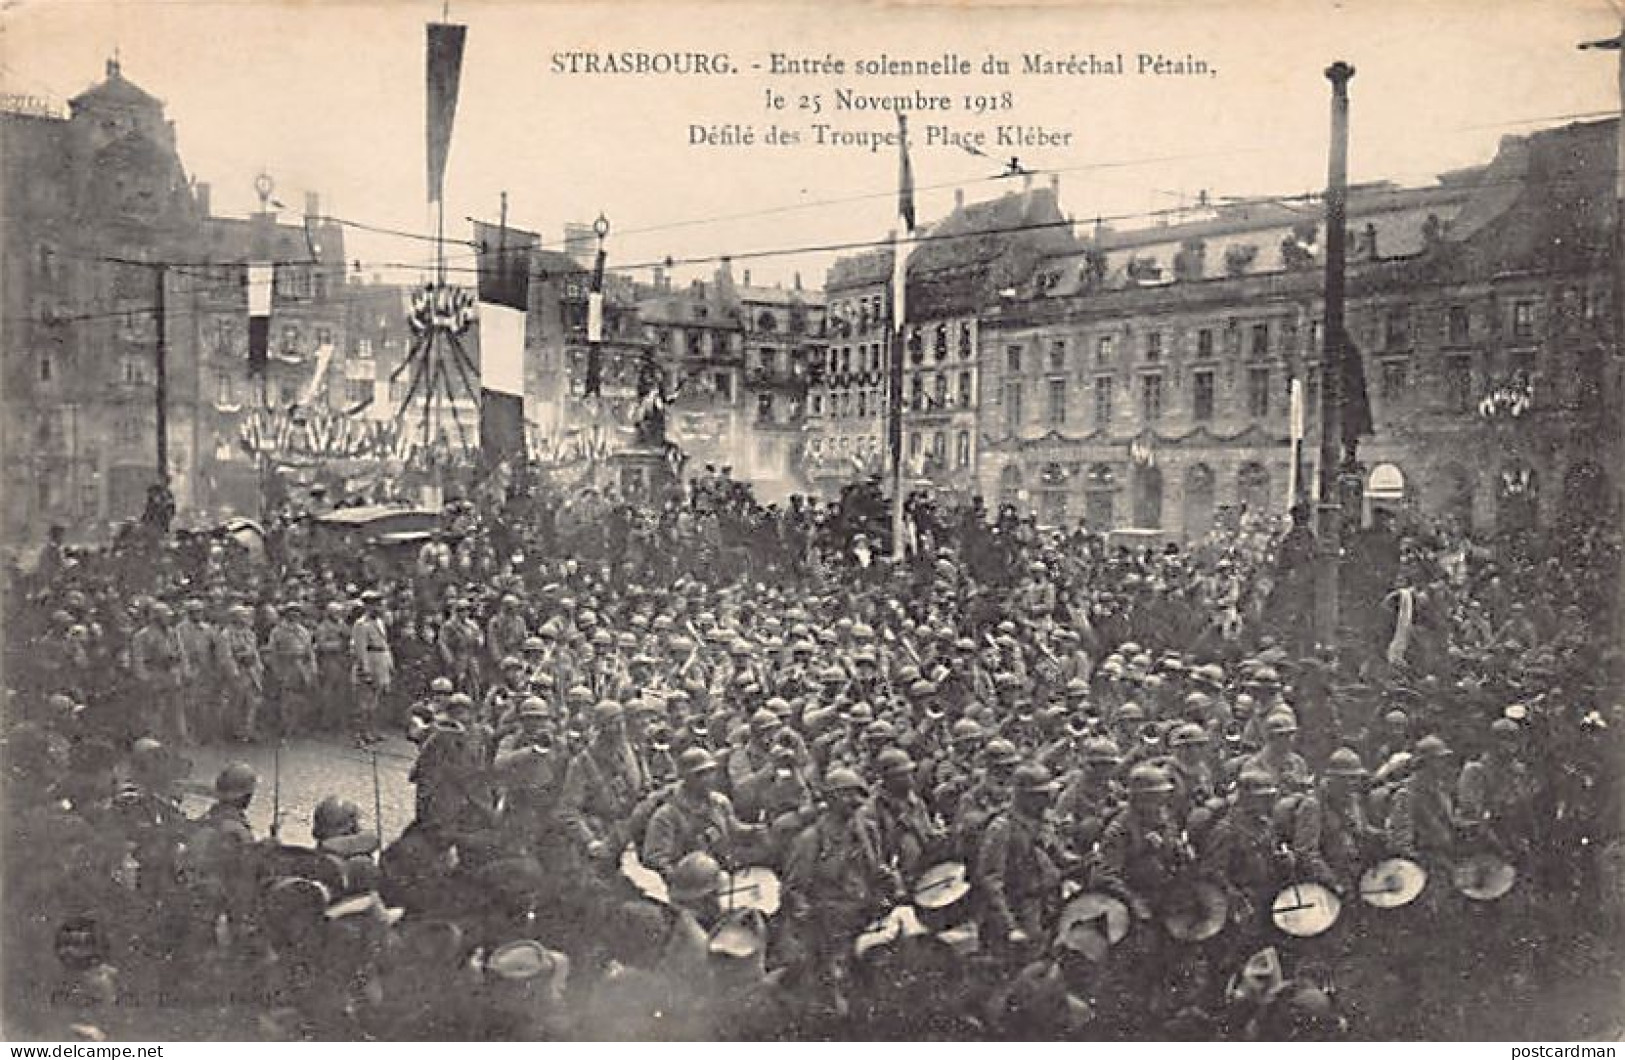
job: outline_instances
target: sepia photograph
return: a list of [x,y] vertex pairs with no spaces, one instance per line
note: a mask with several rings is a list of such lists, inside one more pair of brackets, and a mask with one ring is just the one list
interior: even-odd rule
[[1510,1056],[1609,1056],[1625,1032],[1625,7],[1620,0],[1027,0],[339,0],[5,0],[0,23],[0,1037],[100,1057],[120,1043],[721,1042],[1438,1042],[1516,1043]]

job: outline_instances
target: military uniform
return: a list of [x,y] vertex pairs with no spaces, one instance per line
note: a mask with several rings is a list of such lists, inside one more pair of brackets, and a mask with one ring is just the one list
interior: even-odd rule
[[982,833],[976,855],[973,878],[983,901],[982,938],[995,948],[1005,945],[1010,933],[1019,929],[1032,939],[1040,937],[1060,894],[1061,871],[1053,854],[1056,840],[1043,821],[1011,807],[995,815]]
[[760,830],[739,821],[727,796],[712,790],[699,799],[679,786],[654,812],[649,820],[640,850],[640,859],[646,867],[665,874],[686,855],[697,851],[709,854],[725,865],[732,863],[744,852],[740,848]]
[[574,756],[567,770],[561,802],[561,819],[572,836],[584,847],[600,840],[616,851],[631,837],[624,834],[623,826],[650,785],[643,764],[624,740],[608,746],[599,740]]

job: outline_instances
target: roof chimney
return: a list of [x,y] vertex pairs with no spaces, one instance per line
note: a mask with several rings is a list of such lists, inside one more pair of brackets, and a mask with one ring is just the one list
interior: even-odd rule
[[1059,173],[1052,173],[1050,177],[1050,187],[1057,197],[1059,196],[1060,178]]
[[195,183],[194,192],[196,204],[200,215],[207,217],[211,215],[211,184],[199,181]]
[[320,219],[319,198],[318,192],[308,191],[305,194],[305,201],[304,214],[307,219],[312,220]]
[[796,271],[794,274],[794,289],[798,291],[802,290],[802,278],[800,272]]
[[112,80],[121,78],[121,64],[119,58],[115,57],[107,58],[105,67],[106,77],[108,80]]
[[963,188],[954,188],[955,210],[961,210],[964,205],[964,192]]

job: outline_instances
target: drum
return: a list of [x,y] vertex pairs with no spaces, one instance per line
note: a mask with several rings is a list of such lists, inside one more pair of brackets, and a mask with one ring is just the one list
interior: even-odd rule
[[1411,903],[1422,893],[1427,883],[1427,873],[1419,864],[1404,858],[1391,858],[1375,864],[1361,876],[1359,887],[1362,900],[1374,908],[1386,910],[1400,908]]
[[967,868],[963,862],[949,861],[932,866],[921,873],[913,889],[913,905],[920,922],[933,932],[941,932],[957,926],[971,919],[970,897],[972,890]]
[[1093,920],[1103,918],[1106,938],[1109,944],[1115,945],[1126,937],[1130,929],[1132,916],[1126,904],[1114,897],[1102,893],[1086,892],[1064,904],[1059,921],[1057,943],[1061,945],[1075,927]]
[[778,875],[771,869],[764,866],[752,866],[725,875],[723,887],[718,896],[724,910],[743,908],[756,909],[768,918],[778,913],[781,903],[781,885]]
[[1329,930],[1336,923],[1341,911],[1341,901],[1334,891],[1316,882],[1301,882],[1290,885],[1279,893],[1272,904],[1271,912],[1272,920],[1281,931],[1294,937],[1307,938],[1318,936]]
[[1174,887],[1162,907],[1162,917],[1165,928],[1170,936],[1182,942],[1202,942],[1217,936],[1227,924],[1229,905],[1226,895],[1218,886],[1205,880],[1199,880]]
[[668,903],[669,897],[666,883],[659,873],[643,865],[639,859],[635,845],[629,845],[623,852],[619,865],[621,874],[645,897],[662,904]]
[[1494,901],[1506,895],[1515,885],[1517,873],[1512,865],[1496,855],[1486,852],[1480,852],[1455,865],[1453,873],[1453,881],[1456,888],[1461,894],[1473,901]]

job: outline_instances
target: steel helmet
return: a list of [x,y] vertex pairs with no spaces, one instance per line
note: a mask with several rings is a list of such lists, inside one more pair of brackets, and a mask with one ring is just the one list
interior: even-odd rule
[[223,799],[235,798],[251,794],[256,790],[258,780],[257,775],[250,765],[240,762],[233,762],[225,767],[217,776],[215,783],[215,789],[217,796]]
[[1356,777],[1364,776],[1368,773],[1357,752],[1347,747],[1342,747],[1334,751],[1328,760],[1324,771],[1327,776]]
[[718,769],[718,764],[714,756],[702,747],[691,747],[684,750],[678,757],[677,766],[680,774],[685,777],[697,776]]
[[991,741],[984,750],[984,760],[987,765],[994,767],[1015,765],[1021,758],[1019,751],[1011,741],[1002,738],[998,738]]
[[866,784],[856,772],[848,768],[842,767],[837,767],[830,770],[826,776],[825,783],[826,790],[832,793],[846,791],[854,791],[866,793],[868,789]]
[[671,870],[667,881],[668,893],[673,900],[691,901],[715,894],[721,890],[723,883],[723,873],[719,864],[713,856],[703,851],[694,851],[682,857]]
[[359,808],[355,803],[332,796],[328,796],[321,801],[314,810],[312,822],[312,835],[318,841],[337,836],[353,833],[357,829],[360,816]]
[[912,773],[916,768],[915,764],[906,752],[898,748],[888,747],[879,753],[876,757],[873,764],[876,771],[882,776],[889,776],[902,773]]
[[978,722],[971,718],[960,718],[953,723],[950,730],[950,737],[956,741],[981,739],[984,734],[982,727]]
[[1260,769],[1246,768],[1241,771],[1237,782],[1238,792],[1245,796],[1273,796],[1279,793],[1278,784],[1272,775]]
[[1040,763],[1024,763],[1015,770],[1012,777],[1012,786],[1015,791],[1028,794],[1052,793],[1056,786],[1052,773]]
[[1295,713],[1289,708],[1279,708],[1274,710],[1266,717],[1265,724],[1266,733],[1272,735],[1290,735],[1298,732],[1298,725]]
[[1199,746],[1209,744],[1209,739],[1207,733],[1200,725],[1185,723],[1174,728],[1168,736],[1168,745],[1171,749],[1186,746]]
[[1116,720],[1124,723],[1145,721],[1146,715],[1144,708],[1135,702],[1129,701],[1119,707],[1116,716]]
[[1121,752],[1115,741],[1104,737],[1096,737],[1085,741],[1082,748],[1084,761],[1096,764],[1116,765],[1122,762]]
[[1128,789],[1131,794],[1139,795],[1168,793],[1174,791],[1174,784],[1164,769],[1150,763],[1141,763],[1130,770],[1128,778]]

